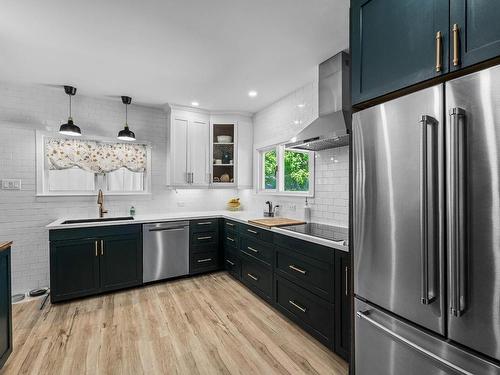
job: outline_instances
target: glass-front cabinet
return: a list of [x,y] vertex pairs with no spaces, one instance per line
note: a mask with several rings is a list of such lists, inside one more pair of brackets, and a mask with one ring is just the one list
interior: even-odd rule
[[237,133],[237,127],[235,123],[211,123],[210,149],[211,147],[210,156],[211,154],[210,167],[211,171],[210,175],[212,187],[234,187],[237,183]]

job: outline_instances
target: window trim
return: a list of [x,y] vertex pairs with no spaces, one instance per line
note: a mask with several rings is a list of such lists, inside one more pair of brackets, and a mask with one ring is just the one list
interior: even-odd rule
[[[95,174],[95,191],[48,191],[48,172],[45,154],[45,138],[60,138],[67,139],[68,137],[57,133],[40,131],[36,131],[36,193],[35,197],[57,197],[80,196],[95,196],[100,188],[107,196],[128,196],[132,195],[139,196],[146,196],[151,195],[151,184],[152,168],[151,153],[152,148],[150,142],[129,142],[132,144],[136,143],[146,145],[147,166],[144,175],[144,190],[139,192],[129,191],[119,192],[107,190],[107,185],[102,177]],[[101,137],[86,136],[78,139],[96,141],[106,143],[121,143],[114,139]]]
[[[306,150],[288,149],[291,151],[305,153],[309,154],[309,189],[307,192],[289,191],[284,191],[284,154],[286,149],[283,143],[258,149],[257,149],[259,169],[258,167],[257,187],[257,194],[266,195],[288,196],[305,197],[311,198],[314,197],[315,187],[314,181],[315,179],[315,152]],[[278,167],[277,182],[277,189],[264,189],[265,180],[264,175],[264,153],[272,150],[275,149],[277,154]]]

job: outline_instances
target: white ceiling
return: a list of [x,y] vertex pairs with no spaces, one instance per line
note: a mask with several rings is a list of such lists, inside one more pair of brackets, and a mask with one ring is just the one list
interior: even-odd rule
[[[0,16],[0,80],[55,84],[73,84],[83,93],[90,95],[131,95],[136,102],[152,105],[171,103],[189,105],[194,99],[200,103],[200,107],[213,110],[257,111],[314,78],[317,64],[348,46],[348,0],[75,0],[2,0]],[[256,99],[250,99],[247,94],[252,88],[260,93]]]

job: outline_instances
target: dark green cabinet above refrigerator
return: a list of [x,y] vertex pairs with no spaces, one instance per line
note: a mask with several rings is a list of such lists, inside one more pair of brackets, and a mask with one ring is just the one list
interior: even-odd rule
[[50,267],[51,289],[51,302],[57,302],[71,299],[134,286],[142,284],[142,241],[140,225],[128,225],[124,226],[97,227],[50,231]]
[[500,56],[500,25],[496,19],[500,13],[500,2],[493,0],[454,0],[450,1],[434,0],[351,0],[351,33],[352,85],[351,89],[353,106],[438,77],[453,71],[467,67]]

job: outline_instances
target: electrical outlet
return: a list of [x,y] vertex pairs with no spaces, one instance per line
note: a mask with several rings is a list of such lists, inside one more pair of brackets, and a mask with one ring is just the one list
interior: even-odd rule
[[178,201],[177,204],[178,207],[185,207],[185,202],[183,201]]
[[3,179],[2,182],[1,186],[2,190],[21,190],[21,180],[19,179]]
[[292,203],[288,203],[285,205],[285,209],[289,211],[296,211],[296,204]]

